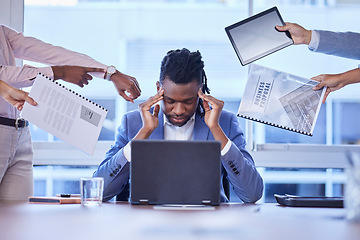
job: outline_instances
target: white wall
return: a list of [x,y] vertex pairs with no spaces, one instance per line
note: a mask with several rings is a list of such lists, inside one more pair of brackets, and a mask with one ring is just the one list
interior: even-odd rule
[[24,11],[24,7],[23,0],[1,0],[0,3],[0,24],[3,24],[13,28],[17,30],[18,31],[22,31],[23,29]]

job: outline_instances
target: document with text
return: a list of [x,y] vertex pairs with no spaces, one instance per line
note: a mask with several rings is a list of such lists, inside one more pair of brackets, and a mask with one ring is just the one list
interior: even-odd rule
[[64,141],[85,152],[92,155],[94,151],[103,123],[107,114],[107,110],[99,105],[60,84],[41,74],[38,74],[32,87],[29,94],[39,105],[33,106],[27,103],[25,103],[22,113],[22,117],[44,130]]
[[284,129],[307,135],[312,136],[315,125],[326,89],[325,87],[315,91],[312,88],[319,83],[313,80],[304,78],[258,65],[253,64],[250,66],[248,78],[237,115],[248,119]]

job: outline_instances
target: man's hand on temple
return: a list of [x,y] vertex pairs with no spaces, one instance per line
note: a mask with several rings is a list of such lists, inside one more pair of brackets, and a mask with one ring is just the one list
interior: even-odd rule
[[[211,130],[214,126],[215,127],[219,126],[219,121],[220,115],[224,105],[224,102],[215,98],[210,95],[206,95],[199,89],[198,93],[199,97],[203,100],[203,104],[205,112],[205,122]],[[211,109],[210,107],[211,104]]]
[[[151,134],[158,126],[159,123],[158,116],[160,110],[160,106],[157,103],[163,99],[164,89],[160,88],[156,95],[155,95],[151,97],[145,102],[139,105],[139,108],[142,120],[143,125],[134,139],[147,139]],[[152,114],[150,111],[151,107],[155,104],[156,104]]]

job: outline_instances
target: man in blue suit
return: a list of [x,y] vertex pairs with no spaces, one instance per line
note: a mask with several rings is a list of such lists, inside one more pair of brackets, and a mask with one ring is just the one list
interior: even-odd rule
[[[360,33],[350,32],[336,32],[320,30],[308,30],[297,24],[293,23],[286,23],[286,26],[275,26],[280,31],[289,31],[294,41],[294,45],[304,44],[308,45],[309,49],[312,51],[332,55],[353,59],[360,60]],[[320,82],[316,87],[315,85],[314,90],[318,90],[326,86],[327,88],[323,101],[323,104],[330,92],[335,91],[349,84],[358,83],[360,82],[360,67],[338,74],[323,74],[313,77],[312,79]]]
[[[107,153],[105,158],[93,176],[104,178],[104,201],[108,200],[122,192],[129,179],[129,163],[131,159],[131,140],[136,139],[194,140],[215,140],[221,142],[221,162],[227,174],[227,178],[234,191],[243,202],[255,202],[261,198],[263,190],[263,181],[255,167],[254,161],[245,148],[246,144],[242,130],[239,126],[237,118],[233,113],[223,110],[224,102],[206,94],[210,92],[207,86],[207,80],[204,70],[204,65],[200,52],[191,52],[186,49],[169,51],[162,61],[159,81],[156,83],[157,89],[157,94],[151,97],[145,102],[139,105],[139,110],[132,111],[125,114],[119,127],[115,143]],[[221,188],[221,202],[229,201]]]

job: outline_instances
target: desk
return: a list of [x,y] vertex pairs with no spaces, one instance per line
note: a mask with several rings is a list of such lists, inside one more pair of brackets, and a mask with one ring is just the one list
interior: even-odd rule
[[360,223],[352,223],[344,220],[345,209],[319,208],[299,208],[283,207],[276,204],[226,204],[216,207],[212,210],[156,210],[151,206],[133,206],[126,202],[106,203],[99,207],[87,208],[80,205],[54,205],[19,203],[12,203],[0,202],[0,240],[62,240],[66,239],[73,240],[93,240],[122,239],[120,240],[147,239],[167,240],[172,239],[186,240],[193,239],[204,239],[209,240],[216,239],[235,240],[277,239],[300,240],[317,239],[324,240],[335,239],[339,240],[360,239]]

